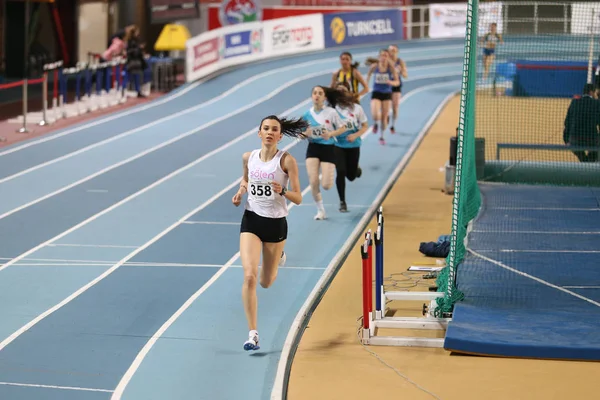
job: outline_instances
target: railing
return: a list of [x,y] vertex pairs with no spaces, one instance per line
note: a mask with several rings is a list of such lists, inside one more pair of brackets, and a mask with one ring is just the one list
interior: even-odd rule
[[[149,62],[147,67],[140,76],[131,75],[125,70],[126,58],[118,57],[111,61],[101,62],[98,54],[89,53],[87,62],[79,62],[75,67],[64,68],[62,61],[55,62],[43,65],[43,72],[41,77],[33,79],[29,78],[5,84],[0,84],[0,90],[8,90],[21,87],[22,113],[15,118],[8,119],[9,123],[20,124],[19,133],[29,133],[28,123],[42,126],[49,125],[59,120],[77,116],[125,103],[129,97],[137,96],[138,92],[127,90],[130,85],[139,86],[140,92],[146,96],[150,94],[152,81],[152,65],[157,61]],[[32,111],[29,107],[29,90],[31,85],[41,84],[42,101],[40,111]],[[0,141],[6,141],[5,137],[0,137]]]

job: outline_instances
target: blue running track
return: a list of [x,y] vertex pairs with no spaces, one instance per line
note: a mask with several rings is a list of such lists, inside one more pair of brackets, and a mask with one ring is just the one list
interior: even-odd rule
[[[285,342],[293,320],[336,253],[346,242],[399,163],[408,156],[436,109],[461,87],[463,40],[402,42],[400,52],[409,69],[409,79],[405,80],[397,135],[387,134],[387,146],[381,146],[374,135],[368,134],[361,150],[362,177],[346,187],[350,213],[339,214],[336,189],[323,193],[329,220],[313,221],[316,209],[307,188],[302,205],[291,209],[289,219],[288,261],[270,290],[259,289],[259,329],[262,349],[250,354],[241,349],[248,333],[241,301],[242,272],[237,257],[242,208],[230,204],[241,175],[241,153],[259,147],[256,124],[267,114],[301,115],[309,106],[312,85],[328,85],[338,62],[339,50],[264,62],[243,67],[206,82],[187,85],[156,101],[0,150],[0,338],[0,399],[40,400],[267,399],[271,394]],[[300,163],[302,188],[309,187],[304,165],[306,142],[282,141]],[[379,46],[353,49],[356,61],[376,54]],[[364,97],[363,105],[369,113],[369,96]]]

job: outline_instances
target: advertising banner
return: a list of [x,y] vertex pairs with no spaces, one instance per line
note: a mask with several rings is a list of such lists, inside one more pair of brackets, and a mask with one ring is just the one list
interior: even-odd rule
[[[466,33],[467,13],[467,3],[461,3],[459,4],[430,4],[429,9],[429,38],[442,38],[465,37]],[[490,24],[494,22],[497,23],[497,33],[503,33],[503,14],[501,2],[492,2],[490,3],[479,3],[479,12],[478,35],[480,36],[489,31]]]
[[261,22],[256,22],[220,28],[216,30],[205,32],[190,39],[186,42],[187,54],[187,60],[192,60],[186,63],[186,81],[190,82],[206,76],[220,69],[230,66],[252,61],[263,58],[263,49],[262,26]]
[[353,13],[339,13],[327,14],[323,16],[324,24],[325,46],[327,48],[343,46],[356,45],[394,41],[403,39],[402,18],[402,12],[396,9]]
[[262,29],[256,29],[254,30],[250,30],[226,34],[223,36],[223,57],[224,59],[258,53],[262,51]]
[[199,70],[216,62],[219,60],[219,42],[218,38],[214,38],[198,43],[192,47],[193,55],[193,65],[192,69],[194,72]]
[[306,16],[285,18],[263,22],[264,32],[264,51],[267,56],[306,52],[324,49],[323,17],[320,13]]

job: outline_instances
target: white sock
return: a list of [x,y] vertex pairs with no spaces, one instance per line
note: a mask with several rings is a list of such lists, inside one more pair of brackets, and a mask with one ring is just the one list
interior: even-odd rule
[[323,203],[323,201],[321,200],[316,202],[318,210],[319,211],[323,211],[324,213],[325,209]]
[[257,330],[250,330],[249,333],[249,337],[258,336],[258,334]]

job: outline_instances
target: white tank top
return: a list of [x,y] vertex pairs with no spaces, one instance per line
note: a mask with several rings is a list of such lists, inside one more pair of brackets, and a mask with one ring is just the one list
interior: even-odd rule
[[281,158],[286,152],[279,150],[276,154],[270,161],[266,162],[261,161],[260,156],[260,149],[252,151],[248,161],[248,184],[247,197],[245,209],[267,218],[279,218],[288,216],[287,200],[278,193],[275,193],[270,185],[270,181],[274,181],[287,189],[289,177],[281,167]]

